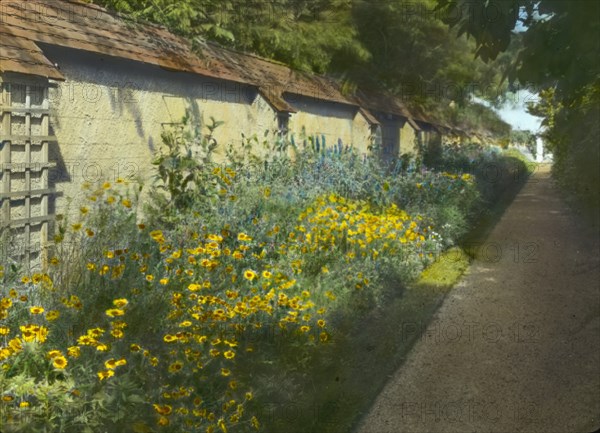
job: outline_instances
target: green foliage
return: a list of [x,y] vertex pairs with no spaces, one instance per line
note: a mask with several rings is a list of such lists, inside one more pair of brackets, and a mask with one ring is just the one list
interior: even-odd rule
[[[532,113],[544,117],[544,140],[554,156],[553,172],[561,184],[576,196],[582,206],[597,222],[600,215],[600,199],[597,193],[600,181],[597,168],[600,163],[598,119],[598,102],[600,98],[600,4],[596,2],[572,2],[553,0],[534,1],[530,0],[486,2],[476,5],[467,0],[453,1],[439,0],[438,4],[450,16],[454,16],[466,7],[475,8],[472,13],[450,24],[457,26],[460,32],[473,36],[477,44],[479,56],[484,60],[493,59],[508,48],[513,35],[512,30],[519,24],[527,29],[522,35],[522,48],[505,72],[511,82],[517,81],[540,92],[541,101],[531,108]],[[494,20],[485,19],[494,15]]]
[[495,158],[478,148],[463,148],[439,160],[458,173],[418,167],[410,160],[383,167],[377,157],[360,158],[349,148],[307,142],[305,149],[296,149],[288,137],[245,137],[243,151],[228,150],[231,160],[217,165],[210,156],[218,144],[211,135],[219,123],[213,120],[206,134],[186,119],[181,127],[164,136],[165,148],[157,156],[156,185],[148,187],[149,206],[138,205],[140,191],[119,178],[114,184],[82,185],[88,202],[60,222],[48,273],[19,276],[18,269],[0,269],[0,409],[6,431],[132,431],[136,432],[253,431],[260,422],[253,418],[270,399],[295,402],[317,353],[336,338],[334,331],[348,319],[382,306],[401,292],[443,249],[454,244],[469,227],[469,212],[479,205],[479,179],[468,173],[471,163]]

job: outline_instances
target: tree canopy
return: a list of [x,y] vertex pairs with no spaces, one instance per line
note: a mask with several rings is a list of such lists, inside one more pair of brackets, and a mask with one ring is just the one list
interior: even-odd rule
[[600,187],[600,64],[600,2],[591,1],[535,0],[497,0],[493,2],[476,3],[469,0],[438,0],[439,7],[444,13],[447,23],[474,38],[477,48],[477,55],[489,62],[508,49],[516,28],[522,28],[522,45],[517,55],[506,70],[506,74],[511,82],[518,82],[540,92],[540,102],[531,106],[530,111],[534,114],[543,117],[546,128],[544,135],[547,145],[554,155],[553,170],[559,181],[585,203],[597,222],[600,211],[599,191]]
[[[410,2],[402,0],[371,1],[363,0],[94,0],[99,4],[131,16],[165,25],[174,32],[192,39],[199,37],[216,41],[223,45],[280,61],[296,69],[330,74],[345,82],[344,88],[350,90],[357,86],[383,88],[403,98],[408,105],[414,105],[428,112],[436,112],[443,122],[457,121],[457,115],[446,107],[452,103],[462,108],[470,104],[473,93],[495,103],[504,90],[500,85],[502,57],[494,64],[485,64],[474,57],[475,43],[463,36],[459,38],[443,21],[434,0],[417,0]],[[483,122],[474,115],[485,109],[489,118],[495,116],[491,110],[480,107],[466,123],[472,126]]]

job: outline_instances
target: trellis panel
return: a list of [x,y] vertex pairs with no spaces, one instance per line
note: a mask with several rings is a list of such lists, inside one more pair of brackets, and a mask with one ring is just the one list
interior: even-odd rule
[[47,260],[45,256],[48,243],[50,221],[54,218],[49,213],[49,199],[55,191],[49,187],[49,169],[55,165],[48,161],[50,143],[55,142],[55,137],[50,135],[49,119],[48,80],[25,77],[21,79],[15,77],[7,81],[0,81],[2,88],[2,99],[0,103],[0,141],[1,145],[0,158],[1,183],[0,190],[0,228],[11,241],[12,249],[4,252],[30,269],[44,266]]

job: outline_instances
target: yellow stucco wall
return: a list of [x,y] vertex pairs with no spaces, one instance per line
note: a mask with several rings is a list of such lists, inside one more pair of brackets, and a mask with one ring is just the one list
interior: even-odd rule
[[[148,183],[152,181],[153,169],[151,162],[155,153],[162,145],[161,133],[179,124],[186,111],[195,119],[207,124],[211,116],[226,123],[216,129],[215,136],[219,144],[215,160],[224,160],[226,144],[241,145],[243,132],[247,137],[256,134],[261,142],[267,129],[273,133],[278,129],[277,113],[255,88],[225,81],[165,70],[158,67],[121,59],[101,56],[70,49],[47,46],[43,48],[46,56],[59,67],[66,79],[49,90],[50,134],[56,136],[58,142],[50,145],[49,160],[56,162],[56,167],[50,170],[49,183],[57,192],[55,199],[50,202],[50,212],[56,214],[75,213],[88,194],[80,188],[85,182],[94,183],[115,180],[120,177]],[[351,146],[360,154],[366,154],[370,143],[371,127],[368,121],[354,106],[292,95],[285,96],[297,111],[290,116],[289,127],[301,149],[301,134],[325,136],[328,149],[342,140],[343,146]],[[265,149],[255,149],[261,154]]]
[[200,119],[206,124],[211,116],[226,123],[216,129],[215,136],[220,146],[216,149],[216,160],[223,160],[226,143],[241,144],[241,134],[262,136],[266,129],[273,130],[277,128],[276,113],[268,103],[252,88],[228,82],[208,79],[117,59],[112,59],[55,49],[48,52],[48,57],[58,63],[67,80],[50,91],[51,123],[58,142],[51,150],[50,160],[57,161],[57,166],[51,174],[51,182],[59,194],[56,200],[56,213],[64,212],[67,201],[73,197],[78,203],[83,197],[81,183],[114,180],[118,177],[139,178],[146,182],[151,181],[152,169],[151,161],[155,152],[162,144],[161,133],[179,123],[187,110],[194,119]]
[[407,120],[401,129],[400,134],[400,153],[403,154],[417,155],[418,151],[416,140],[417,134],[415,130]]
[[338,143],[340,138],[344,146],[352,146],[360,155],[368,152],[370,132],[370,125],[363,115],[353,106],[318,100],[297,95],[287,95],[286,100],[298,111],[291,115],[288,126],[290,134],[294,134],[294,139],[301,150],[304,136],[318,136],[320,144],[325,136],[326,147],[330,148]]

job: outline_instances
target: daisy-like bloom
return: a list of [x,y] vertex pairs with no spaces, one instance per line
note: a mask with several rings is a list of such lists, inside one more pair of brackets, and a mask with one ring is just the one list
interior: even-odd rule
[[105,314],[110,317],[113,317],[122,316],[126,313],[121,309],[115,308],[111,309],[109,309],[105,311]]
[[225,368],[221,368],[221,375],[226,377],[229,376],[230,376],[231,372],[230,370]]
[[30,307],[30,313],[36,315],[41,314],[45,311],[43,307],[37,306],[34,306]]
[[76,224],[72,224],[72,226],[71,226],[73,230],[74,231],[78,231],[82,228],[82,224],[80,223],[74,223]]
[[169,343],[177,341],[177,337],[173,335],[169,334],[166,334],[163,338],[164,341],[168,343]]
[[169,279],[167,278],[163,278],[159,280],[159,283],[162,285],[167,285],[169,281]]
[[21,403],[20,401],[19,407],[22,408],[26,408],[30,406],[30,403],[26,401],[22,401]]
[[99,344],[96,346],[96,350],[98,351],[102,351],[103,352],[108,351],[109,347],[105,344]]
[[57,369],[64,369],[68,365],[68,361],[67,360],[64,356],[60,355],[53,358],[53,366]]
[[111,377],[115,374],[113,370],[105,370],[97,373],[98,378],[101,380],[101,381]]
[[160,415],[164,415],[167,416],[171,414],[172,412],[172,407],[169,405],[163,405],[153,404],[153,407],[156,412]]
[[74,358],[78,358],[80,356],[81,352],[80,347],[76,346],[72,346],[67,349],[67,355]]
[[325,320],[320,319],[320,320],[317,321],[317,325],[322,328],[325,326]]
[[86,345],[91,346],[97,344],[97,340],[96,339],[92,337],[87,335],[82,335],[84,336],[80,336],[77,341],[79,345]]
[[126,306],[127,304],[128,306],[128,300],[123,298],[119,298],[121,299],[117,299],[113,300],[113,305],[118,308],[121,308]]
[[111,185],[109,182],[104,182],[102,186],[103,189],[110,189]]
[[114,329],[110,332],[113,337],[119,339],[124,337],[124,332],[120,329]]
[[304,325],[300,327],[300,331],[305,332],[307,332],[311,329],[309,328],[311,327]]
[[79,208],[80,212],[80,213],[84,214],[84,215],[88,213],[89,209],[87,207],[83,206]]
[[141,350],[141,347],[137,344],[131,344],[130,347],[130,351],[135,352],[137,352]]
[[225,351],[223,354],[226,359],[231,359],[235,357],[235,352],[228,350],[229,351]]
[[46,315],[46,319],[49,321],[53,321],[57,319],[60,315],[59,311],[55,310],[49,310]]
[[127,364],[127,360],[124,358],[120,358],[122,359],[117,360],[115,364],[117,366],[123,366]]
[[183,363],[180,361],[176,361],[169,365],[168,370],[169,372],[174,373],[180,371],[183,367]]
[[240,233],[239,233],[237,238],[239,242],[240,241],[251,241],[252,239],[252,237],[251,237],[246,234],[242,232]]
[[131,208],[132,205],[130,200],[126,199],[123,199],[121,203],[122,203],[123,206],[127,208]]
[[9,334],[11,329],[5,326],[0,326],[0,336],[5,336]]
[[262,274],[263,278],[264,278],[268,279],[272,277],[272,273],[268,271],[267,272],[266,270],[262,272]]
[[116,367],[116,360],[112,358],[106,361],[105,361],[104,365],[107,370],[114,370]]
[[252,270],[246,270],[244,273],[244,278],[248,279],[246,280],[252,281],[258,277],[258,275]]
[[51,350],[47,352],[47,356],[52,359],[62,354],[59,350]]
[[154,276],[151,274],[147,274],[145,277],[145,278],[148,282],[152,282],[154,280]]
[[188,290],[189,290],[193,292],[198,291],[202,288],[202,285],[194,283],[192,283],[188,285]]
[[88,329],[87,334],[92,337],[96,338],[102,336],[105,332],[105,330],[101,328],[90,328],[92,329]]

